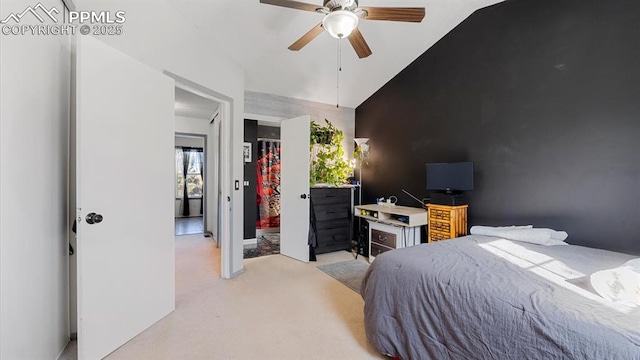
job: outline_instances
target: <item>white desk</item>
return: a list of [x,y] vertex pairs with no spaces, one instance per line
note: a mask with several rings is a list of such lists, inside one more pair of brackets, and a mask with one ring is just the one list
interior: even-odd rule
[[420,227],[428,223],[427,209],[399,206],[373,205],[361,205],[355,206],[354,215],[366,219],[369,223],[369,261],[372,262],[376,256],[384,252],[391,250],[420,244]]

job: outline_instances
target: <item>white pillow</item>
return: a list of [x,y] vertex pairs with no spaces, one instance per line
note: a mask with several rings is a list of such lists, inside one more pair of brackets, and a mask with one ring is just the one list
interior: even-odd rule
[[[545,246],[568,245],[563,240],[568,236],[567,233],[545,228],[534,228],[530,225],[526,226],[491,227],[487,226],[471,226],[470,233],[474,235],[481,235],[497,237],[511,240],[531,243]],[[552,237],[557,235],[557,238]]]
[[544,245],[549,246],[565,245],[569,245],[569,244],[561,240],[556,239],[552,238]]
[[640,273],[640,258],[636,258],[626,262],[623,266],[627,266],[632,268],[635,271],[639,273]]
[[564,231],[558,231],[553,229],[543,228],[539,228],[545,230],[550,231],[551,235],[551,239],[562,241],[566,240],[568,236],[568,233]]
[[491,236],[510,240],[519,241],[543,245],[546,245],[551,239],[551,235],[549,231],[539,229],[527,228],[496,227],[481,226],[472,226],[469,233],[476,235],[480,235]]
[[602,297],[608,300],[613,301],[628,306],[640,306],[640,258],[636,258],[628,261],[619,267],[600,271],[593,273],[590,277],[591,284],[595,291]]
[[519,226],[515,225],[510,225],[512,226],[501,226],[493,227],[491,228],[498,229],[529,229],[533,228],[533,225],[523,225]]

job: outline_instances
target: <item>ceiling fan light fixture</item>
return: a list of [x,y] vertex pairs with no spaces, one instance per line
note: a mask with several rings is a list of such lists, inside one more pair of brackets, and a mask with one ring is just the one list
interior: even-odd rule
[[323,27],[332,37],[340,39],[348,37],[355,28],[357,27],[359,19],[353,12],[345,10],[336,10],[326,15],[322,22]]

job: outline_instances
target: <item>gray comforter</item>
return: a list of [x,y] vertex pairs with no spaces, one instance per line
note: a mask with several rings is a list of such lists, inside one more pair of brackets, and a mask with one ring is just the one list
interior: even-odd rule
[[606,302],[594,293],[589,284],[589,275],[595,271],[618,266],[633,257],[623,254],[577,246],[542,246],[483,236],[472,235],[456,239],[391,251],[378,256],[369,269],[362,284],[361,293],[365,301],[365,325],[368,339],[380,352],[406,360],[411,359],[640,359],[640,308],[629,308]]

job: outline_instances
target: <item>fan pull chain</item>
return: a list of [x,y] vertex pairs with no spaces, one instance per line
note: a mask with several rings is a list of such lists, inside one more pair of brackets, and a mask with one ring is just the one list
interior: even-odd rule
[[339,86],[340,72],[342,71],[341,64],[341,39],[338,39],[337,50],[337,82],[336,86],[337,92],[337,96],[336,107],[339,108]]

